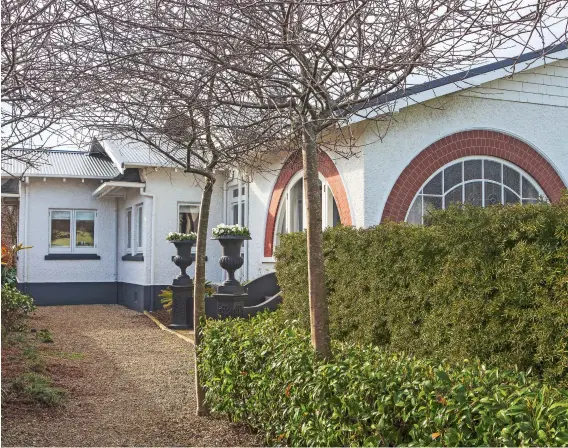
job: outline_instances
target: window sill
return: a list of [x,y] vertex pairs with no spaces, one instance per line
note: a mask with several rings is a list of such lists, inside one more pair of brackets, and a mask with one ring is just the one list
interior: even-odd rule
[[100,260],[101,258],[98,254],[89,254],[67,253],[59,253],[57,254],[49,254],[44,256],[45,260]]
[[130,254],[127,254],[123,256],[122,255],[122,260],[125,261],[144,261],[144,257],[142,253],[138,253],[134,255]]

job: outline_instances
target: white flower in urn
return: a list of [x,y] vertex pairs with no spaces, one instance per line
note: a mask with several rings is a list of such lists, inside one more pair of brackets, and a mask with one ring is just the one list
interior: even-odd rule
[[178,241],[195,241],[197,238],[197,234],[194,232],[187,233],[173,232],[169,232],[166,237],[166,240],[171,242]]
[[232,225],[227,225],[223,223],[213,228],[212,231],[213,238],[217,238],[227,236],[241,236],[246,238],[250,238],[250,232],[248,228],[238,224]]

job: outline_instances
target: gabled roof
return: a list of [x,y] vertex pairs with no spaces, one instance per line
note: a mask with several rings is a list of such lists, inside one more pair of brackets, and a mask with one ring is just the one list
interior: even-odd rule
[[[181,168],[181,166],[159,152],[150,145],[130,138],[122,137],[123,138],[99,139],[94,139],[91,148],[91,153],[102,152],[110,157],[115,163],[120,171],[123,173],[126,167],[158,167]],[[186,154],[184,149],[176,146],[164,139],[159,146],[176,158],[180,160],[185,160]]]
[[[88,178],[105,179],[111,179],[120,174],[110,158],[101,154],[90,154],[84,151],[26,150],[11,150],[2,154],[2,171],[15,176],[46,177]],[[32,161],[31,167],[25,162]]]
[[547,58],[555,60],[568,58],[568,41],[546,47],[540,50],[526,53],[516,57],[508,58],[420,84],[407,88],[403,88],[380,96],[362,105],[357,114],[350,122],[356,122],[364,120],[378,114],[381,106],[388,105],[393,112],[408,106],[465,89],[508,76],[526,69],[539,67],[545,63]]

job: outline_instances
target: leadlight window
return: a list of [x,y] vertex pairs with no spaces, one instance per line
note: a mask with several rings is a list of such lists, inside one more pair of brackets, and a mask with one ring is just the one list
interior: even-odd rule
[[418,192],[408,212],[406,222],[423,225],[424,217],[433,209],[444,209],[453,203],[460,204],[469,204],[483,207],[498,204],[526,204],[535,203],[540,199],[546,200],[545,195],[535,181],[518,167],[498,159],[486,158],[470,158],[452,162],[441,169],[430,178]]

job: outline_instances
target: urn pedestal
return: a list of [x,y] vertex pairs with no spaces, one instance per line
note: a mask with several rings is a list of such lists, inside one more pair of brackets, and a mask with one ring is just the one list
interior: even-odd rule
[[192,263],[192,256],[191,251],[194,241],[172,241],[177,250],[177,255],[172,258],[172,261],[179,267],[181,272],[177,277],[173,279],[171,289],[173,293],[172,298],[172,323],[168,326],[173,329],[193,329],[193,283],[186,270]]

